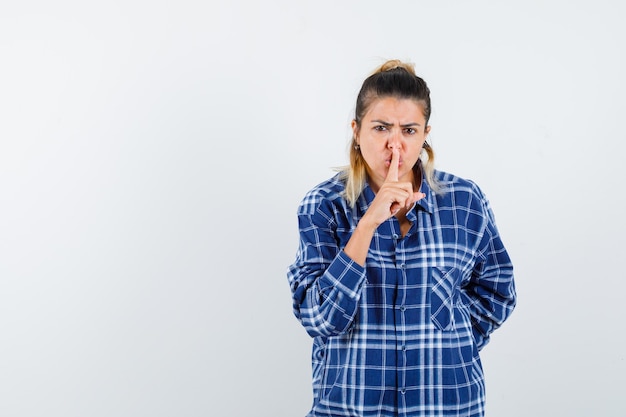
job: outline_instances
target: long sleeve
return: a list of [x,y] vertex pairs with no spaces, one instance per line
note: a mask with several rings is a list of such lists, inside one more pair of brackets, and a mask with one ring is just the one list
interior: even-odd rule
[[482,203],[485,214],[486,226],[478,247],[477,259],[470,281],[463,288],[461,293],[465,303],[468,307],[471,315],[474,338],[478,349],[482,349],[489,341],[490,334],[504,323],[512,312],[516,304],[516,293],[513,276],[513,266],[496,228],[494,217],[488,202],[485,198]]
[[308,214],[306,205],[300,208],[299,217],[300,242],[296,259],[288,271],[288,277],[293,296],[293,312],[311,336],[333,336],[346,332],[352,324],[357,310],[360,295],[365,278],[365,269],[350,259],[341,249],[336,234],[336,224],[330,213],[325,213],[320,209]]

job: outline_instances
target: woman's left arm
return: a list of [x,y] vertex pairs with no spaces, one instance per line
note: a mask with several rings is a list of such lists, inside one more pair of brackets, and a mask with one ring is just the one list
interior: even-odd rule
[[480,349],[487,344],[491,333],[503,324],[512,312],[516,304],[516,293],[512,263],[508,253],[503,244],[496,226],[493,214],[487,200],[483,198],[483,207],[485,219],[485,227],[477,248],[477,261],[473,269],[471,278],[463,287],[461,293],[464,302],[469,308],[472,320],[472,328],[476,345]]

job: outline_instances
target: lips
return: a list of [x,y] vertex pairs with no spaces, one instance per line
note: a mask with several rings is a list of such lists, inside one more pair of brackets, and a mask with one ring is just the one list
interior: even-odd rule
[[[385,159],[385,164],[388,168],[391,164],[391,159],[387,159],[386,161]],[[401,158],[399,161],[399,165],[402,165],[403,164],[403,160]]]

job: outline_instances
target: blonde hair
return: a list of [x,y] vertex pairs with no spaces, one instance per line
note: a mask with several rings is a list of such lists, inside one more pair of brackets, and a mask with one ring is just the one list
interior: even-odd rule
[[[431,114],[430,91],[425,81],[416,75],[413,64],[403,62],[399,60],[388,60],[379,67],[364,81],[357,98],[354,120],[359,131],[361,125],[361,121],[374,101],[384,97],[393,97],[414,100],[422,105],[427,126]],[[357,145],[355,136],[350,142],[349,165],[341,169],[342,177],[346,181],[345,192],[345,198],[350,206],[354,207],[365,186],[367,178],[366,163]],[[425,179],[434,192],[440,193],[441,189],[434,176],[434,167],[435,153],[430,145],[425,141],[419,163],[413,167],[416,179],[418,177],[421,166]]]

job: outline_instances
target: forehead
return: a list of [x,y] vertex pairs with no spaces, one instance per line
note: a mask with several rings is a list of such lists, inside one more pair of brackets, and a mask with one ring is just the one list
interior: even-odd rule
[[390,97],[382,97],[373,99],[365,115],[365,120],[370,120],[379,119],[387,121],[399,120],[402,122],[416,122],[422,124],[425,120],[424,112],[425,106],[423,102],[411,99]]

